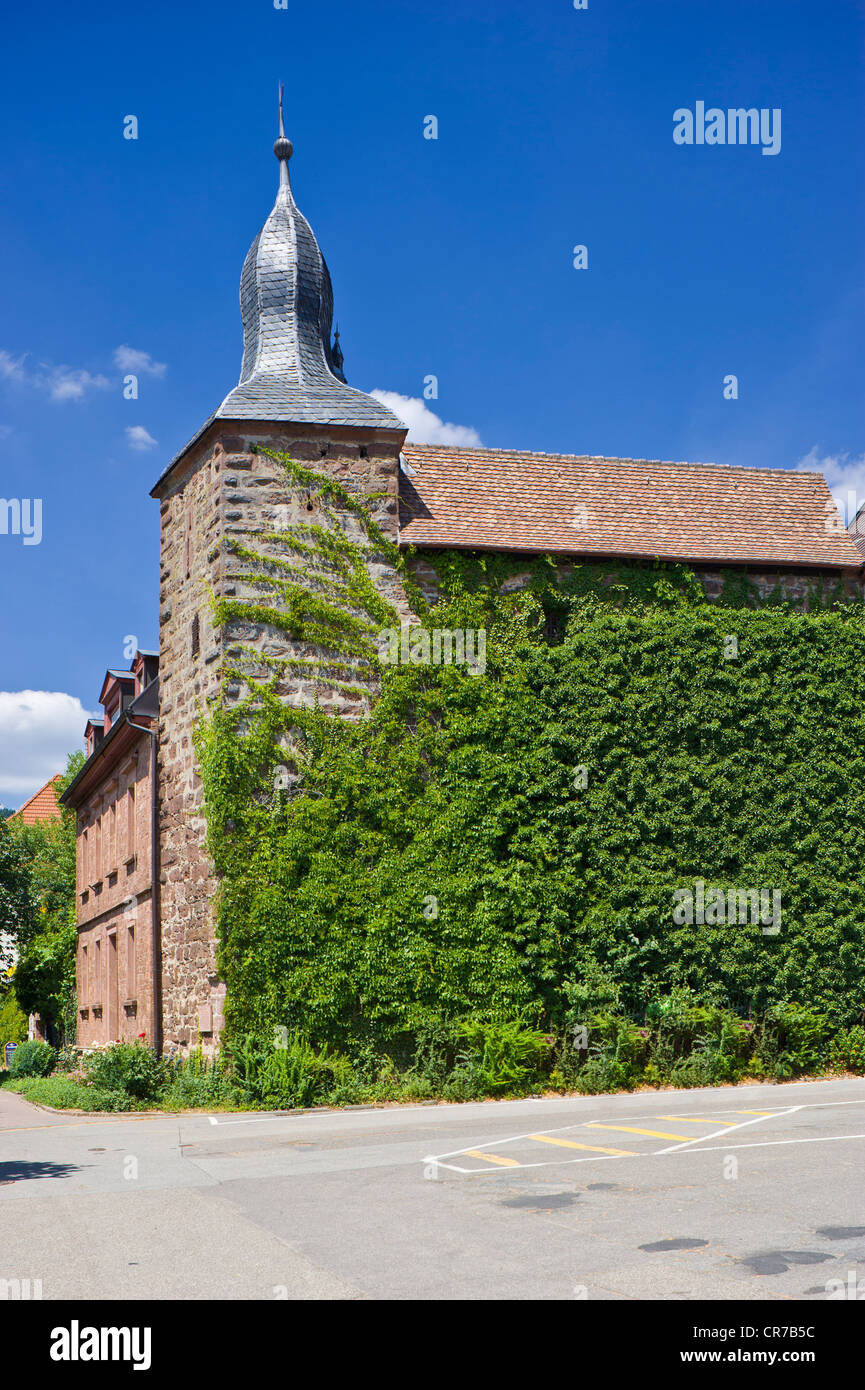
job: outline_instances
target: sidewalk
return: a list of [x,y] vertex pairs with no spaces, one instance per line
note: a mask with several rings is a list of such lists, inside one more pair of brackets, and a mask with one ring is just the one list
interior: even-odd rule
[[0,1087],[0,1132],[9,1129],[40,1127],[68,1123],[68,1117],[48,1111],[31,1104],[16,1093]]

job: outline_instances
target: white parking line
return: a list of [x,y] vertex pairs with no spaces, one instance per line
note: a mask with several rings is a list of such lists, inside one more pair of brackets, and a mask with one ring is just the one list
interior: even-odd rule
[[658,1155],[667,1154],[715,1138],[731,1132],[737,1131],[754,1124],[762,1123],[769,1118],[780,1118],[795,1113],[805,1106],[793,1106],[786,1110],[768,1115],[764,1115],[726,1127],[705,1135],[698,1135],[693,1138],[654,1152]]
[[[737,1144],[714,1145],[703,1148],[685,1150],[684,1146],[664,1151],[646,1150],[629,1156],[645,1159],[660,1156],[668,1156],[682,1152],[684,1156],[712,1152],[728,1152],[739,1149],[807,1144],[821,1142],[842,1142],[852,1140],[865,1140],[865,1133],[765,1141]],[[511,1167],[504,1169],[491,1167],[477,1168],[465,1168],[455,1164],[449,1164],[434,1156],[430,1156],[421,1161],[461,1174],[501,1176],[503,1171],[512,1171]],[[618,1161],[615,1156],[604,1156],[599,1155],[576,1159],[551,1160],[516,1164],[521,1169],[552,1166],[558,1167],[576,1164]]]
[[[835,1105],[865,1105],[865,1098],[847,1101],[806,1103],[792,1106],[764,1109],[752,1118],[721,1127],[707,1134],[697,1135],[660,1150],[640,1150],[626,1156],[646,1157],[665,1156],[680,1152],[700,1152],[734,1148],[757,1147],[790,1143],[817,1142],[809,1139],[763,1141],[747,1144],[707,1145],[708,1140],[735,1134],[744,1129],[770,1119],[785,1118],[806,1109],[817,1108],[831,1108]],[[451,1171],[467,1174],[502,1172],[501,1168],[482,1167],[466,1168],[446,1160],[482,1151],[497,1150],[533,1137],[539,1133],[538,1128],[528,1133],[487,1139],[440,1155],[430,1155],[421,1161],[425,1164],[436,1164]],[[522,1162],[515,1166],[512,1160],[506,1167],[529,1168],[615,1160],[619,1155],[593,1155],[574,1159],[553,1159]],[[554,1129],[548,1127],[544,1132],[551,1136],[599,1126],[599,1120],[584,1120]],[[675,1118],[683,1121],[698,1118],[711,1120],[715,1117],[695,1112],[685,1112]],[[634,1120],[657,1122],[658,1114],[626,1118],[631,1122],[625,1129],[632,1129]],[[820,1141],[862,1137],[857,1135],[820,1136]],[[715,1112],[715,1115],[752,1113],[731,1109]]]

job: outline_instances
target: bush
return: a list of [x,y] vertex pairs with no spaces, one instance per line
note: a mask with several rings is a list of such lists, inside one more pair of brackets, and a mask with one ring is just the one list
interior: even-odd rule
[[325,1047],[318,1054],[308,1040],[299,1033],[287,1037],[285,1047],[266,1048],[253,1038],[239,1038],[232,1045],[232,1053],[244,1090],[254,1100],[268,1107],[285,1109],[304,1108],[333,1100],[337,1103],[346,1103],[357,1095],[361,1084],[348,1058]]
[[141,1044],[118,1043],[93,1055],[87,1063],[88,1082],[93,1088],[122,1094],[138,1101],[155,1100],[166,1081],[166,1063],[158,1058],[153,1050]]
[[865,1074],[865,1027],[858,1025],[840,1033],[830,1044],[830,1064],[833,1070],[843,1070]]
[[54,1075],[49,1077],[29,1077],[7,1083],[7,1088],[23,1095],[28,1101],[58,1109],[79,1109],[83,1111],[112,1112],[122,1112],[135,1108],[131,1098],[121,1093],[94,1088],[63,1076]]
[[503,1091],[520,1091],[537,1080],[540,1063],[550,1051],[550,1045],[545,1035],[536,1030],[525,1028],[519,1021],[486,1023],[469,1020],[458,1029],[470,1046],[470,1051],[463,1059],[463,1067],[475,1073],[483,1092],[492,1094]]
[[13,1055],[9,1071],[11,1077],[46,1077],[51,1073],[55,1065],[57,1054],[53,1047],[41,1041],[31,1040],[20,1044]]
[[211,1060],[205,1057],[201,1049],[197,1048],[185,1058],[177,1058],[166,1064],[167,1082],[161,1099],[165,1105],[171,1108],[190,1108],[228,1105],[239,1100],[243,1092],[229,1070],[228,1063],[219,1055]]
[[768,1074],[779,1080],[824,1069],[827,1059],[827,1040],[831,1031],[831,1024],[826,1017],[795,1002],[778,1004],[768,1010],[763,1020],[757,1044],[755,1061]]

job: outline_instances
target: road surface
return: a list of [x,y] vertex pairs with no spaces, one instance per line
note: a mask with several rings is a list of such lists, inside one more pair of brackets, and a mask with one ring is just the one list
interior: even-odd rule
[[49,1113],[0,1090],[0,1279],[40,1279],[43,1299],[357,1299],[824,1300],[865,1294],[865,1078],[792,1084],[292,1114],[88,1116]]

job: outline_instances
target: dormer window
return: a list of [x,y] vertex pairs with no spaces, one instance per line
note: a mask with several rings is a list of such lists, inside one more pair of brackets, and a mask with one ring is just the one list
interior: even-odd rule
[[85,729],[85,738],[88,756],[92,755],[98,747],[102,740],[103,734],[103,725],[102,721],[95,722],[89,719]]

